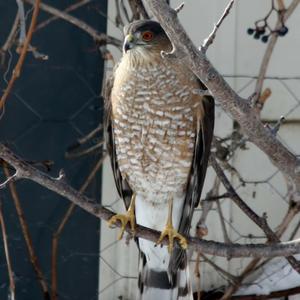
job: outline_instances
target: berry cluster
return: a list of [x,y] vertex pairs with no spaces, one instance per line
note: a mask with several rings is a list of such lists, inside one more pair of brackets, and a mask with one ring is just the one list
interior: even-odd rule
[[[267,43],[271,35],[276,33],[280,36],[285,36],[288,32],[288,28],[285,26],[284,21],[284,16],[285,10],[275,8],[274,0],[272,0],[272,5],[271,9],[266,16],[262,19],[256,21],[255,24],[255,28],[248,28],[247,32],[249,35],[253,35],[254,39],[261,39],[262,42]],[[278,14],[281,25],[282,26],[278,29],[274,30],[269,26],[268,21],[269,18],[274,11]]]

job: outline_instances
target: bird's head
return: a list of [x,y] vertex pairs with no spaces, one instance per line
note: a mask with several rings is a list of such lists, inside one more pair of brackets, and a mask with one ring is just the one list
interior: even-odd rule
[[141,56],[147,58],[148,56],[160,54],[161,51],[171,51],[172,47],[171,43],[165,32],[159,23],[154,21],[148,20],[141,20],[139,21],[135,21],[124,27],[124,34],[125,38],[123,46],[123,54],[129,54],[133,56]]

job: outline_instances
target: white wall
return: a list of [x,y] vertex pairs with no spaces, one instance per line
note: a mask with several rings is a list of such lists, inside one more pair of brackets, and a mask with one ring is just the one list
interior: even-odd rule
[[[249,77],[258,75],[259,67],[266,45],[254,39],[246,33],[247,28],[252,26],[257,19],[264,17],[270,6],[270,0],[238,0],[235,4],[230,15],[224,22],[217,34],[217,38],[207,54],[215,66],[222,74],[238,76],[233,78],[226,78],[232,87],[244,97],[250,96],[254,90],[255,81]],[[293,80],[265,80],[265,87],[271,87],[272,95],[268,101],[262,113],[263,121],[277,121],[283,114],[287,120],[286,125],[282,126],[279,132],[280,139],[293,151],[300,154],[300,59],[299,8],[287,23],[290,30],[286,37],[280,38],[273,54],[267,76],[277,77],[299,77]],[[264,154],[252,144],[247,143],[247,151],[238,151],[233,160],[233,164],[245,180],[261,180],[266,182],[258,184],[248,184],[244,187],[239,187],[238,191],[243,199],[259,214],[267,211],[269,224],[274,228],[280,223],[282,217],[287,209],[286,188],[284,180]],[[138,253],[133,241],[127,246],[124,240],[117,242],[117,230],[108,229],[106,223],[101,223],[101,230],[100,299],[116,299],[120,295],[127,299],[134,299],[136,284]],[[198,1],[186,0],[184,9],[180,13],[180,19],[196,45],[200,45],[210,32],[227,5],[228,0],[204,0]],[[234,205],[227,199],[222,201],[222,210],[225,217],[230,238],[234,242],[262,242],[262,232]],[[103,200],[104,204],[119,212],[123,209],[123,205],[117,197],[108,161],[103,168]],[[202,275],[201,280],[202,288],[208,289],[217,287],[228,282],[208,265],[203,263],[201,267]],[[223,237],[217,210],[213,209],[209,215],[207,222],[209,232],[208,239],[223,241]],[[232,132],[233,120],[217,108],[215,135],[224,136]],[[233,259],[229,261],[222,258],[212,258],[215,262],[233,274],[238,274],[249,259]],[[109,10],[108,33],[121,37],[122,33],[113,26],[113,22],[115,14],[114,1],[109,1]],[[212,184],[214,177],[213,173],[209,170],[203,196]],[[249,232],[258,235],[258,239],[248,239]],[[170,3],[176,8],[182,1],[174,0]],[[232,177],[235,187],[240,185],[237,179]],[[198,218],[200,212],[196,211],[194,221]],[[114,55],[119,56],[117,52],[113,50]],[[243,75],[248,77],[237,77]]]

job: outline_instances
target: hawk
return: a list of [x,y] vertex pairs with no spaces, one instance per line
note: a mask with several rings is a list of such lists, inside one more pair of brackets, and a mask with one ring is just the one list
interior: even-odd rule
[[[214,101],[212,97],[203,97],[199,91],[206,88],[180,59],[167,60],[162,57],[161,51],[172,51],[172,45],[168,37],[159,23],[151,20],[134,21],[124,28],[125,38],[123,48],[123,56],[114,71],[113,77],[106,89],[106,102],[105,131],[108,151],[110,155],[112,168],[118,193],[125,203],[128,213],[115,215],[109,222],[110,226],[118,221],[122,222],[121,238],[128,222],[134,232],[135,223],[163,232],[156,244],[145,239],[137,238],[137,242],[141,255],[139,279],[139,299],[191,299],[186,251],[187,241],[185,237],[189,232],[194,208],[198,205],[207,167],[214,125]],[[169,239],[169,246],[160,245],[165,236]],[[173,248],[175,238],[181,246]]]

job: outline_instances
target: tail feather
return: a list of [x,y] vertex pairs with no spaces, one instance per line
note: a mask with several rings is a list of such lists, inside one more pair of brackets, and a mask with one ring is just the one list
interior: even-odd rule
[[193,300],[192,293],[190,282],[189,269],[187,263],[184,269],[179,269],[175,274],[171,274],[167,271],[158,271],[148,268],[146,260],[143,254],[141,254],[140,268],[138,281],[139,293],[137,299],[140,300],[157,300],[161,299],[168,300]]

